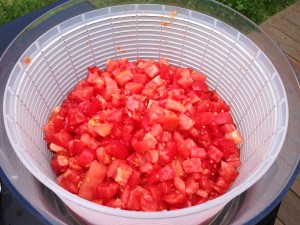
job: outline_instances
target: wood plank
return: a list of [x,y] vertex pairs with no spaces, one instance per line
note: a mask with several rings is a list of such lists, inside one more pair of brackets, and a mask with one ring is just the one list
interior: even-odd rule
[[284,17],[288,19],[290,21],[298,25],[299,27],[300,25],[300,17],[299,10],[294,8],[295,7],[287,7],[286,9],[282,10],[279,14]]
[[295,9],[300,11],[300,0],[296,1],[293,5],[292,3],[291,7],[295,8]]
[[277,216],[284,224],[289,225],[298,225],[299,223],[300,216],[299,215],[300,204],[300,200],[298,196],[296,196],[293,192],[289,191],[281,202],[280,209]]
[[300,45],[296,41],[292,39],[288,36],[280,31],[276,29],[271,26],[265,25],[267,24],[262,24],[261,27],[276,43],[281,49],[289,55],[291,56],[298,61],[300,61]]
[[300,43],[300,35],[296,33],[300,31],[300,27],[296,24],[295,24],[288,20],[284,17],[278,14],[274,16],[270,19],[261,24],[261,27],[266,27],[264,26],[271,27],[272,27],[280,31],[285,34],[299,43]]
[[275,221],[274,225],[284,225],[280,220],[278,217]]

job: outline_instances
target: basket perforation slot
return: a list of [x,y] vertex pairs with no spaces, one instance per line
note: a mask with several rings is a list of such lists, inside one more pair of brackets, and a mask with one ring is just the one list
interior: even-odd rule
[[62,34],[61,38],[65,49],[66,55],[69,60],[69,64],[71,65],[73,71],[76,76],[77,80],[79,77],[79,76],[75,68],[75,66],[73,58],[71,55],[70,50],[68,46],[68,42],[69,41],[65,40],[65,36],[63,35]]

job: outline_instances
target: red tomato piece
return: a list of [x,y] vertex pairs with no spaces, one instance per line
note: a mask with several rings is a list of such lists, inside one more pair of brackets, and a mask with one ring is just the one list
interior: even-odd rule
[[92,66],[94,67],[88,67],[87,69],[90,73],[95,74],[95,73],[99,75],[103,72],[96,66]]
[[115,182],[105,182],[101,183],[94,188],[94,196],[97,198],[108,199],[112,198],[119,193],[119,184]]
[[175,174],[173,168],[171,164],[167,164],[169,165],[166,165],[162,168],[159,170],[159,175],[160,179],[162,182],[173,179],[175,176]]
[[130,210],[140,210],[140,200],[144,193],[146,193],[146,190],[139,186],[137,186],[131,190],[128,197],[128,201],[126,203],[126,208]]
[[131,71],[132,70],[127,69],[127,70],[122,71],[115,76],[115,79],[117,83],[121,86],[123,86],[128,82],[132,80],[134,75],[133,74]]
[[203,112],[201,113],[196,113],[195,126],[200,127],[205,126],[212,122],[214,119],[214,114],[211,112]]
[[99,125],[97,125],[93,127],[93,130],[102,137],[105,137],[111,133],[113,126],[113,124],[109,123],[102,123]]
[[85,87],[78,87],[76,91],[76,89],[72,91],[67,95],[67,99],[73,101],[77,102],[79,103],[84,101],[88,99],[92,99],[93,95],[93,88],[89,86]]
[[95,198],[94,189],[96,187],[103,182],[104,178],[105,178],[107,169],[105,165],[98,163],[96,160],[92,162],[89,168],[85,174],[79,189],[78,195],[83,198],[88,199],[86,200],[91,200]]
[[78,194],[79,189],[79,185],[82,180],[84,175],[82,171],[83,170],[76,170],[68,169],[68,170],[64,172],[64,173],[57,177],[56,181],[60,186],[74,194]]
[[98,147],[96,150],[96,152],[97,158],[99,162],[104,164],[106,165],[110,163],[111,162],[111,158],[110,155],[107,154],[104,147]]
[[219,170],[218,171],[219,175],[223,178],[228,181],[232,181],[235,180],[239,173],[238,170],[228,163],[224,161],[221,161],[221,165]]
[[180,114],[179,119],[179,127],[184,130],[189,130],[194,126],[195,122],[194,120],[185,114]]
[[166,102],[164,107],[167,109],[177,112],[183,113],[184,111],[185,113],[185,108],[183,104],[181,102],[168,98]]
[[183,179],[179,177],[175,177],[174,180],[174,185],[177,190],[184,194],[186,190],[186,186],[184,181]]
[[123,142],[118,140],[114,140],[109,142],[105,149],[105,152],[109,155],[113,157],[115,157],[119,159],[125,159],[129,153],[129,149],[128,148]]
[[201,172],[202,170],[202,166],[201,159],[199,158],[192,158],[190,159],[184,160],[183,163],[183,168],[185,172],[186,173],[188,174],[196,172]]
[[206,152],[204,148],[198,147],[194,147],[190,149],[190,154],[191,158],[198,158],[205,159],[206,157]]
[[70,111],[66,120],[67,124],[67,126],[71,127],[79,125],[84,123],[88,121],[88,118],[82,113],[77,110],[70,110]]
[[216,162],[218,162],[216,163],[220,162],[224,155],[224,153],[214,146],[210,146],[208,151],[207,152],[207,156],[211,159],[212,159]]
[[53,171],[57,174],[60,174],[64,172],[68,169],[68,163],[69,165],[68,158],[68,157],[64,155],[60,154],[55,154],[50,161],[51,166]]
[[214,121],[217,125],[221,125],[231,123],[233,123],[233,120],[231,114],[229,112],[225,112],[223,113],[219,113],[215,116]]
[[140,207],[143,211],[150,212],[157,211],[158,207],[158,205],[157,201],[153,198],[149,192],[146,192],[141,196],[140,201]]
[[125,84],[125,95],[136,94],[141,94],[144,86],[143,85],[142,83],[133,82],[129,82]]
[[122,186],[125,186],[127,183],[133,172],[133,171],[132,167],[125,163],[120,163],[116,169],[114,174],[113,177],[116,182]]
[[84,145],[88,147],[93,150],[94,150],[99,146],[99,142],[93,137],[92,137],[87,134],[83,134],[81,137],[81,139],[80,139]]
[[85,148],[82,153],[77,156],[76,161],[79,166],[84,167],[90,165],[90,163],[96,159],[96,153],[95,151],[88,148]]
[[178,116],[174,113],[170,111],[166,111],[165,109],[165,115],[162,125],[163,130],[168,131],[175,131],[177,128],[179,124],[179,120]]
[[228,140],[233,140],[236,145],[237,143],[237,145],[242,143],[243,141],[243,139],[239,131],[238,130],[234,130],[234,131],[225,134],[225,138],[230,139]]
[[187,181],[185,183],[186,188],[185,191],[188,196],[190,196],[196,193],[196,192],[199,188],[199,183],[197,182],[193,179],[187,179]]
[[163,195],[162,196],[162,200],[170,204],[173,204],[184,203],[188,201],[188,197],[184,194],[178,191],[172,191],[174,192],[167,193]]
[[144,69],[144,71],[150,78],[154,78],[159,72],[159,70],[156,66],[156,65],[153,64],[149,66]]
[[119,67],[119,63],[115,60],[109,59],[108,61],[107,59],[106,67],[106,71],[111,72]]

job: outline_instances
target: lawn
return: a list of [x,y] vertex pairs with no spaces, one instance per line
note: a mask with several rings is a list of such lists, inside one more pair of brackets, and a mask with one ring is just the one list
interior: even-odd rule
[[[216,0],[238,11],[256,23],[259,24],[286,7],[291,4],[297,0]],[[34,10],[56,1],[57,0],[0,0],[0,24],[3,24],[21,16]]]

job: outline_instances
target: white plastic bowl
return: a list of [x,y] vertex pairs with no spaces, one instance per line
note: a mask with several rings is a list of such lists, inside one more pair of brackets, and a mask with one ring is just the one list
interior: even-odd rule
[[[16,153],[22,162],[35,177],[60,197],[68,207],[89,224],[131,225],[136,224],[170,224],[174,225],[185,224],[194,225],[205,222],[212,217],[232,199],[253,185],[272,165],[280,151],[286,134],[288,121],[288,104],[285,91],[278,73],[266,55],[249,39],[242,33],[221,21],[201,13],[173,6],[133,4],[104,8],[79,15],[56,26],[41,36],[23,53],[10,75],[5,92],[3,110],[5,126],[9,139]],[[153,58],[166,57],[172,64],[183,67],[191,67],[208,75],[208,84],[220,94],[231,106],[234,119],[244,137],[244,142],[241,147],[241,155],[242,165],[239,176],[229,191],[220,197],[197,206],[179,210],[158,212],[135,212],[109,208],[92,203],[68,192],[57,185],[49,163],[51,156],[44,141],[42,128],[54,106],[59,105],[76,83],[86,75],[86,66],[97,65],[103,68],[107,59],[125,57],[131,60],[138,58]],[[24,64],[24,57],[30,57],[31,63]]]

